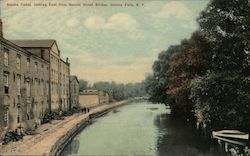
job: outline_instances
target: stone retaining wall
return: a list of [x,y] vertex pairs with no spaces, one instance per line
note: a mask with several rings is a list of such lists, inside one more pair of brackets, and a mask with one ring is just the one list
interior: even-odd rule
[[128,99],[130,100],[120,101],[122,102],[117,102],[117,105],[103,110],[97,112],[93,112],[93,113],[89,115],[89,117],[83,120],[74,127],[59,139],[56,143],[51,149],[50,153],[47,155],[53,155],[57,156],[60,155],[60,154],[69,142],[83,129],[94,119],[102,116],[106,114],[112,109],[119,107],[132,102],[135,100],[133,99]]

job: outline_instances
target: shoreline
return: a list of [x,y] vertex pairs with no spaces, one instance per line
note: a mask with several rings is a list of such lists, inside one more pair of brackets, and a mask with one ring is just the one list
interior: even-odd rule
[[65,135],[57,141],[57,143],[52,147],[50,153],[47,155],[56,155],[54,156],[60,155],[69,142],[71,142],[73,138],[83,130],[84,130],[84,128],[88,126],[91,121],[97,118],[101,117],[105,115],[110,111],[115,108],[123,106],[131,102],[133,102],[133,100],[126,100],[118,102],[117,102],[118,104],[112,107],[107,108],[100,111],[94,112],[87,118],[76,125],[69,131],[68,131],[66,135]]
[[59,155],[67,144],[73,139],[75,135],[76,135],[87,126],[89,125],[89,121],[93,119],[101,116],[107,113],[112,109],[128,104],[136,100],[133,99],[128,99],[126,100],[120,101],[108,104],[101,105],[91,109],[89,113],[77,113],[71,116],[67,117],[63,120],[54,120],[50,123],[45,124],[40,126],[36,131],[36,135],[30,135],[24,136],[23,140],[16,142],[12,142],[6,145],[0,146],[0,155]]

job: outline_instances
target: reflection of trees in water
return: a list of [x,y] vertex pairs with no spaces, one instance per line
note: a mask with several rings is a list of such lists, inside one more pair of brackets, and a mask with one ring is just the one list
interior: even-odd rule
[[205,136],[201,134],[196,130],[195,126],[191,126],[194,124],[189,124],[179,121],[175,119],[170,115],[164,114],[157,116],[154,121],[155,126],[158,127],[159,131],[159,135],[157,143],[157,147],[158,149],[159,155],[188,156],[225,156],[226,154],[220,149],[218,145],[213,142],[209,137],[210,136]]
[[76,137],[72,142],[68,144],[61,155],[62,156],[74,155],[75,154],[76,155],[77,154],[79,149],[80,143],[79,139]]

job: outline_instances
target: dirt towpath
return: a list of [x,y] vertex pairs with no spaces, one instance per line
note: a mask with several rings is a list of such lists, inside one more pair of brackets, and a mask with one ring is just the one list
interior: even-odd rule
[[48,155],[50,152],[55,143],[69,131],[79,123],[83,120],[87,119],[89,116],[91,114],[104,111],[112,108],[126,104],[129,101],[121,101],[119,102],[103,105],[101,105],[91,109],[90,112],[86,113],[87,114],[79,113],[75,114],[71,116],[67,117],[66,116],[64,120],[54,120],[50,123],[44,124],[39,127],[35,132],[37,134],[33,135],[29,135],[25,136],[24,137],[22,141],[15,142],[12,142],[6,145],[1,146],[0,149],[0,155]]

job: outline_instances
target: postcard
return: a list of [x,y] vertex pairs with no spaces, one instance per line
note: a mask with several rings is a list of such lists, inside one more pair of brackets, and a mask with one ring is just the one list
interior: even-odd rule
[[250,22],[250,0],[1,0],[0,15],[0,146],[0,155],[109,155],[113,156],[122,155],[200,156],[249,155],[250,99],[250,46]]

